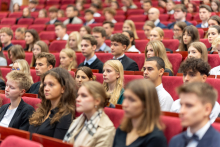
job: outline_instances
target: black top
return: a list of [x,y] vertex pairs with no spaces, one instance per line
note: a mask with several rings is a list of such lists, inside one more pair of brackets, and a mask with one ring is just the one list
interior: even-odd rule
[[12,46],[14,45],[11,43],[9,45],[2,48],[2,50],[6,50],[6,51]]
[[138,137],[135,141],[130,144],[131,145],[126,146],[126,139],[127,133],[123,131],[119,128],[116,131],[116,133],[113,144],[113,147],[167,147],[167,142],[165,137],[162,131],[156,128],[150,133],[142,137]]
[[103,64],[97,57],[96,59],[91,65],[85,64],[83,63],[85,62],[80,63],[78,67],[78,68],[84,66],[86,66],[92,69],[98,69],[100,74],[101,72],[102,74],[103,68]]
[[40,81],[33,84],[32,85],[28,91],[26,93],[38,94],[41,82]]
[[166,51],[170,51],[168,52],[173,53],[173,50],[172,50],[168,48],[166,48]]
[[167,68],[165,68],[164,72],[170,73],[169,74],[169,76],[173,76],[173,74],[171,70]]
[[121,62],[125,71],[139,71],[139,70],[138,66],[136,62],[125,55],[121,58]]
[[29,130],[30,133],[35,133],[40,134],[51,137],[63,140],[64,137],[66,133],[69,128],[69,127],[72,122],[72,114],[69,114],[62,117],[61,118],[59,121],[60,122],[56,122],[52,125],[50,125],[51,118],[58,112],[58,108],[54,108],[56,109],[51,110],[51,114],[49,116],[41,125],[37,126],[30,125]]
[[[35,110],[32,106],[26,103],[21,99],[21,100],[9,124],[9,127],[15,128],[23,130],[28,131],[29,125],[29,119],[31,115],[32,115]],[[8,109],[8,107],[9,107],[11,103],[10,104],[6,104],[1,107],[0,110],[0,120],[1,122],[3,118]]]
[[[57,22],[62,22],[59,20],[57,18],[53,24],[55,24]],[[50,24],[50,21],[49,21],[45,24],[48,25]]]
[[5,90],[5,83],[0,77],[0,90]]

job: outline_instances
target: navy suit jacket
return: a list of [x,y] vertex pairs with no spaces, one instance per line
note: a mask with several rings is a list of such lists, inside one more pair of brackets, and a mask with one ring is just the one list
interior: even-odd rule
[[[87,22],[86,22],[82,25],[87,25]],[[96,23],[96,21],[93,21],[92,24]]]
[[203,28],[201,27],[202,23],[198,24],[195,26],[198,28]]
[[136,62],[125,55],[124,54],[124,58],[123,56],[121,62],[122,63],[124,70],[129,71],[139,71],[139,70],[138,66]]
[[[197,146],[198,147],[219,147],[220,145],[220,133],[217,131],[211,126],[209,128],[202,138],[199,142]],[[170,142],[169,145],[169,147],[184,147],[184,142],[185,144],[184,140],[183,133],[186,133],[186,131],[182,133],[173,137]]]
[[[168,29],[173,29],[174,26],[176,22],[174,22],[169,24],[168,24],[167,28],[168,26]],[[184,22],[188,25],[186,26],[192,25],[190,22],[186,21]]]
[[159,27],[163,29],[167,28],[165,25],[160,22],[159,22],[156,27]]

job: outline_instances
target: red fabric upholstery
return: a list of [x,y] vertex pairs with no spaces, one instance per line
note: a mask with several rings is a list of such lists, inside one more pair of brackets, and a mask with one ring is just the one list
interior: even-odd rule
[[8,54],[7,51],[3,51],[3,53],[7,61],[7,63],[8,65],[12,63],[12,61],[8,58]]
[[25,59],[28,63],[30,65],[32,60],[33,54],[32,52],[26,52],[25,55]]
[[124,86],[125,86],[131,81],[137,79],[143,79],[143,76],[141,75],[124,75]]
[[[150,40],[148,40],[144,39],[146,40],[135,40],[135,45],[137,49],[141,52],[144,52],[147,44],[149,41]],[[146,39],[146,36],[145,37]]]
[[0,12],[0,18],[6,18],[7,17],[9,13],[7,12]]
[[102,26],[102,23],[96,23],[88,25],[92,28],[90,29],[92,29],[97,26]]
[[[137,30],[137,34],[140,40],[141,39],[147,39],[143,30]],[[135,42],[137,41],[136,39]],[[142,27],[143,27],[143,26],[142,25]]]
[[10,29],[11,25],[3,24],[5,25],[1,24],[0,25],[0,29],[4,27],[9,27]]
[[68,31],[79,31],[80,29],[83,25],[81,24],[69,24],[67,25],[66,26]]
[[118,15],[114,16],[114,19],[118,22],[124,22],[125,20],[125,16],[123,15],[117,14]]
[[51,20],[48,18],[36,18],[34,22],[34,24],[45,24],[49,21]]
[[173,39],[173,36],[174,34],[172,30],[163,30],[164,32],[164,39]]
[[30,69],[31,75],[33,79],[34,84],[35,83],[40,81],[40,76],[37,76],[36,74],[36,70],[34,69]]
[[170,49],[174,51],[176,51],[177,50],[179,45],[179,41],[176,39],[165,39],[162,41],[165,47]]
[[175,54],[167,54],[167,56],[173,67],[174,76],[175,75],[176,75],[180,66],[180,65],[182,61],[182,55],[177,53],[173,53]]
[[6,81],[6,76],[11,70],[11,68],[0,68],[2,75],[2,76],[5,80],[6,82],[7,80]]
[[33,24],[34,20],[31,18],[23,18],[19,19],[19,20],[17,24],[21,24],[20,25],[22,24],[29,25]]
[[200,38],[204,38],[204,30],[202,29],[198,29],[198,30],[200,37]]
[[103,74],[99,73],[93,73],[96,77],[96,81],[101,83],[102,85],[103,81]]
[[208,41],[208,39],[201,39],[199,40],[205,44],[208,49],[209,47],[210,49],[211,45]]
[[162,21],[168,21],[169,19],[169,14],[160,14],[159,18],[161,22]]
[[18,18],[22,16],[22,12],[12,12],[14,13],[10,13],[8,17],[11,18]]
[[22,147],[26,146],[33,147],[41,147],[43,146],[39,143],[26,139],[21,138],[16,136],[9,136],[1,143],[0,147]]
[[176,93],[175,89],[181,85],[183,84],[183,79],[182,77],[174,76],[163,76],[162,79],[163,86],[170,95],[172,96],[173,100],[177,100],[179,98],[177,94]]
[[55,40],[56,39],[56,35],[54,31],[55,30],[51,31],[42,31],[39,35],[39,36],[41,39],[42,40]]
[[[55,56],[56,62],[55,67],[58,67],[60,64],[59,52],[55,53],[51,53]],[[78,59],[78,56],[77,57]],[[78,62],[77,61],[77,63],[78,63]]]
[[13,40],[10,42],[14,45],[21,45],[23,49],[24,47],[25,49],[26,44],[25,40]]
[[[108,60],[112,59],[113,57],[114,56],[110,53],[96,53],[97,58],[100,60],[104,63]],[[84,60],[83,59],[83,61],[84,61]]]
[[23,25],[25,24],[21,25],[22,24],[18,25],[15,25],[11,26],[11,29],[14,31],[16,31],[16,29],[21,27],[26,28],[28,28],[28,25]]
[[76,1],[74,0],[61,0],[61,5],[68,4],[72,4]]
[[220,65],[220,59],[218,54],[208,54],[208,63],[210,64],[211,68],[213,68]]
[[128,17],[130,15],[143,15],[144,14],[144,10],[142,9],[129,9],[127,12]]
[[59,52],[63,49],[65,48],[66,42],[65,40],[56,40],[52,42],[49,47],[49,51],[52,52]]
[[48,6],[56,5],[60,3],[60,0],[47,0],[46,3],[47,7]]
[[53,25],[47,25],[46,30],[47,31],[54,31],[55,30],[55,26]]
[[195,26],[197,25],[197,21],[190,21],[188,22]]
[[118,128],[124,115],[124,111],[120,109],[116,109],[110,108],[105,107],[104,110],[104,111],[109,118],[113,123],[116,129],[117,128]]
[[135,26],[137,30],[143,30],[143,27],[145,22],[135,22]]
[[115,31],[121,31],[123,27],[123,23],[122,22],[120,23],[115,23],[114,30]]
[[217,91],[218,93],[218,98],[217,100],[220,104],[220,89],[219,82],[220,84],[220,79],[208,78],[207,78],[206,82],[213,86]]
[[171,23],[173,22],[171,21],[162,21],[160,22],[166,26]]
[[220,123],[213,123],[212,125],[216,130],[220,132]]
[[39,12],[37,11],[33,12],[31,12],[31,17],[36,18],[38,18]]
[[69,71],[69,72],[74,79],[75,77],[75,72],[71,71]]
[[1,25],[4,25],[2,24],[7,25],[14,25],[16,21],[16,18],[2,18],[1,21]]
[[145,15],[131,15],[129,16],[128,16],[127,20],[131,20],[135,22],[145,22],[147,20],[147,16]]
[[27,28],[30,29],[35,29],[39,34],[41,31],[45,31],[46,25],[38,24],[33,24],[35,25],[31,25]]
[[[103,23],[105,21],[105,17],[103,16],[99,17],[94,17],[94,18],[97,23]],[[101,24],[101,26],[102,26],[102,25]]]
[[145,58],[145,57],[144,53],[140,54],[134,53],[125,53],[125,55],[134,60],[137,64],[139,68],[139,70],[141,70],[144,64]]

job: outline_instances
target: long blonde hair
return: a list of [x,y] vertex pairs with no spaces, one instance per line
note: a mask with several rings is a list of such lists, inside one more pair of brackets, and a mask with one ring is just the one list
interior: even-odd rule
[[137,34],[135,25],[133,21],[131,20],[126,20],[123,25],[126,24],[130,26],[131,28],[131,30],[134,34],[135,39],[139,39],[138,35]]
[[73,32],[71,32],[67,41],[67,43],[65,47],[66,48],[67,48],[71,49],[69,45],[69,41],[71,37],[75,37],[75,38],[77,45],[77,50],[73,50],[76,51],[81,51],[81,38],[79,32],[75,31]]
[[145,49],[145,59],[147,59],[147,47],[148,45],[152,46],[152,47],[154,51],[155,56],[159,57],[163,59],[165,64],[165,68],[166,68],[172,71],[173,73],[172,65],[169,60],[167,56],[165,47],[162,42],[158,40],[156,40],[152,41],[148,42],[148,43]]
[[[107,64],[112,67],[115,71],[115,72],[119,73],[119,77],[116,82],[116,85],[112,94],[111,95],[110,100],[109,102],[115,105],[116,103],[117,105],[117,102],[120,96],[120,94],[124,84],[123,85],[124,79],[124,71],[123,66],[119,60],[109,60],[105,62],[103,66],[103,67]],[[109,90],[108,83],[104,82],[103,81],[103,85],[106,91],[108,91]]]
[[[61,53],[62,52],[66,54],[69,58],[73,58],[73,59],[69,66],[68,67],[68,71],[72,71],[70,70],[73,69],[77,67],[76,55],[74,50],[67,48],[63,49],[59,52]],[[63,68],[61,65],[59,66]]]

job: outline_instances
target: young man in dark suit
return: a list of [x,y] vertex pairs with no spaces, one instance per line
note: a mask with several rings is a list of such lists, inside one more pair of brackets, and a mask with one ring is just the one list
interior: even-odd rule
[[95,38],[96,37],[92,37],[94,36],[87,34],[89,35],[85,35],[82,37],[81,46],[82,53],[85,58],[85,61],[78,65],[80,66],[77,67],[86,66],[92,69],[98,69],[100,74],[101,72],[102,74],[103,67],[103,63],[99,60],[95,54],[95,51],[97,46],[97,42]]
[[206,83],[198,82],[191,82],[193,83],[188,83],[181,86],[177,89],[177,93],[179,94],[181,106],[179,117],[180,117],[181,123],[183,127],[187,127],[186,131],[172,138],[170,142],[169,147],[219,147],[220,145],[220,133],[213,128],[209,120],[209,116],[211,113],[212,109],[214,106],[215,102],[217,99],[217,92],[213,87]]
[[195,26],[198,28],[208,28],[209,27],[208,23],[209,17],[210,19],[212,10],[210,6],[203,4],[204,5],[200,5],[199,8],[199,14],[200,20],[203,22]]
[[46,23],[46,25],[53,24],[57,23],[55,22],[60,22],[57,18],[58,13],[58,9],[55,7],[53,6],[49,8],[49,13],[50,21]]
[[124,53],[130,43],[130,41],[128,37],[123,34],[119,33],[117,33],[112,36],[110,40],[111,40],[111,52],[114,57],[112,58],[114,59],[118,59],[122,64],[125,71],[127,70],[128,71],[137,71],[139,70],[138,66],[136,62],[125,55]]

